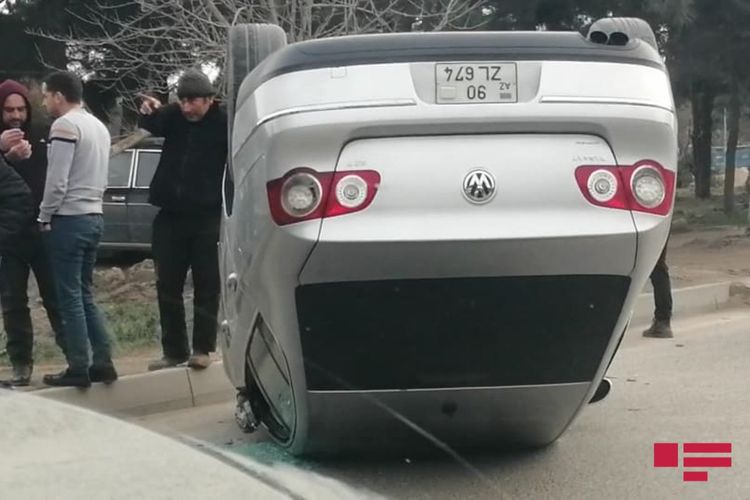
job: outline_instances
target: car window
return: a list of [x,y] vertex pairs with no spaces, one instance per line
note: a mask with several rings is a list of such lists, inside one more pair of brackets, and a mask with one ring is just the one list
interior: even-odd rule
[[161,153],[157,152],[142,151],[139,153],[138,166],[136,177],[135,187],[142,188],[148,188],[158,165]]
[[108,187],[128,187],[129,185],[131,165],[132,156],[132,152],[124,152],[116,155],[111,158],[109,163],[108,182]]

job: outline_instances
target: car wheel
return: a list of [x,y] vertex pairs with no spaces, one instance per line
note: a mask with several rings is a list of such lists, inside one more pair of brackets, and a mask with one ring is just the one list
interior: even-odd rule
[[258,423],[262,423],[274,440],[283,447],[287,447],[290,443],[291,435],[289,431],[281,422],[271,409],[268,401],[257,383],[254,379],[254,373],[249,358],[249,347],[245,367],[245,388],[242,392],[242,397],[246,400],[252,411],[252,414],[257,421],[254,425],[256,428]]
[[287,42],[284,30],[277,25],[269,24],[240,24],[230,28],[228,39],[228,50],[226,64],[228,113],[230,122],[230,128],[233,122],[238,91],[245,78],[258,64],[275,51],[285,46]]
[[603,18],[594,22],[589,29],[587,38],[593,42],[614,45],[625,45],[628,40],[637,39],[649,44],[658,51],[659,49],[656,37],[650,25],[642,19],[636,18],[613,17],[611,18]]
[[[263,424],[277,443],[284,447],[288,446],[293,435],[294,423],[297,419],[290,374],[285,356],[260,314],[255,322],[245,353],[245,378],[244,395],[248,400],[257,421]],[[257,368],[263,370],[263,376],[258,373]]]

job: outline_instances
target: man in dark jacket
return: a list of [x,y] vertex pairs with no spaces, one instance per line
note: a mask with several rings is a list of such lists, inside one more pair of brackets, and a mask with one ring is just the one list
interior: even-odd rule
[[[24,386],[29,384],[33,365],[33,328],[28,303],[27,291],[29,274],[33,271],[43,303],[58,344],[62,347],[62,331],[54,279],[36,222],[36,217],[44,191],[47,168],[47,151],[46,138],[48,134],[46,127],[32,128],[32,117],[27,88],[12,80],[7,80],[0,85],[0,103],[2,115],[0,126],[0,152],[29,188],[36,213],[31,213],[22,230],[3,253],[0,269],[0,301],[2,305],[3,321],[7,336],[7,349],[13,369],[11,385]],[[30,148],[30,157],[24,159],[15,151],[26,146]]]
[[[30,190],[24,181],[14,169],[9,166],[2,155],[0,155],[0,251],[3,255],[12,248],[18,235],[28,225],[28,220],[33,217],[34,212]],[[4,265],[3,257],[0,257],[0,265]]]
[[[1,256],[12,248],[19,232],[28,224],[28,219],[32,217],[34,212],[29,189],[27,185],[14,169],[6,162],[4,155],[0,154],[0,268],[3,264]],[[15,148],[12,154],[17,154],[21,157],[30,156],[31,152],[28,143]],[[12,380],[0,381],[0,386],[13,386]]]
[[[162,333],[163,358],[149,364],[150,371],[166,368],[188,361],[189,366],[196,369],[207,368],[210,363],[209,354],[215,350],[220,287],[218,246],[221,212],[221,181],[227,157],[227,114],[214,100],[215,91],[207,77],[199,72],[190,70],[183,75],[178,84],[178,103],[162,107],[158,100],[146,96],[141,108],[141,127],[164,139],[161,158],[150,187],[150,203],[161,209],[154,221],[152,247],[156,267],[158,296]],[[192,269],[194,291],[194,321],[191,357],[186,328],[183,292],[188,269]]]

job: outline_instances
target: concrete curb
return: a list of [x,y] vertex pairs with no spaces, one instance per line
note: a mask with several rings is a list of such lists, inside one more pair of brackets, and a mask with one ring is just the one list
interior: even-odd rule
[[[207,370],[197,371],[182,367],[124,377],[108,387],[97,383],[89,390],[67,388],[39,390],[34,394],[105,413],[133,416],[139,416],[223,402],[234,397],[235,391],[228,380],[221,362],[215,362]],[[730,282],[697,286],[673,290],[674,313],[677,317],[708,313],[725,307],[730,299]],[[651,322],[653,310],[653,294],[645,293],[638,298],[631,321],[635,325]]]
[[221,362],[215,362],[207,370],[197,371],[184,367],[180,367],[153,372],[123,377],[112,385],[95,384],[90,389],[60,388],[45,389],[33,392],[33,394],[104,413],[132,416],[140,416],[222,402],[232,398],[235,392],[226,375]]
[[[673,316],[680,317],[709,313],[720,309],[729,303],[731,282],[701,285],[672,290],[673,302]],[[653,293],[643,293],[639,297],[634,308],[630,323],[636,325],[648,323],[652,320],[654,308]]]

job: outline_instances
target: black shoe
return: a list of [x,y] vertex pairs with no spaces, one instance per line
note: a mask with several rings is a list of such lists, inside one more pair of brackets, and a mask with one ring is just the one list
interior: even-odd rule
[[598,402],[606,398],[609,393],[611,389],[612,385],[610,379],[604,378],[600,383],[590,401],[589,400],[589,404]]
[[92,383],[99,383],[110,384],[114,382],[119,378],[114,366],[109,366],[97,367],[93,366],[89,368],[89,378]]
[[69,368],[57,374],[51,374],[43,376],[43,382],[47,385],[55,387],[72,387],[89,388],[91,385],[91,381],[88,372],[72,372]]
[[24,387],[30,385],[32,370],[32,365],[13,365],[12,376],[10,379],[1,381],[1,384],[8,387]]
[[654,319],[651,326],[643,332],[643,337],[656,338],[673,338],[673,334],[669,320],[660,320]]

